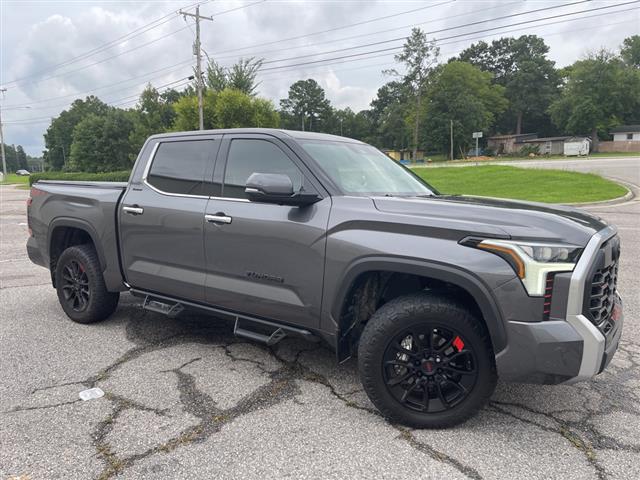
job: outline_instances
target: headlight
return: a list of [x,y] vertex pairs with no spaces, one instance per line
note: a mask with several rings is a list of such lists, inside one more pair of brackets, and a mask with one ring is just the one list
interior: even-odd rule
[[528,294],[532,296],[542,296],[544,292],[547,274],[551,272],[573,271],[583,248],[573,245],[490,239],[467,238],[460,243],[464,245],[488,251],[501,257],[510,264],[522,282]]

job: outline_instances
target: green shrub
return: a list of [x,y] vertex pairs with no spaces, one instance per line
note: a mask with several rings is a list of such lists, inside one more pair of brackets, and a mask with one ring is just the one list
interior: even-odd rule
[[530,154],[537,156],[540,154],[539,149],[539,145],[535,144],[530,144],[532,145],[526,145],[521,148],[519,152],[520,157],[521,156],[526,157],[530,156]]
[[129,180],[130,171],[125,170],[123,171],[119,171],[103,173],[68,172],[63,172],[55,171],[36,173],[32,174],[29,178],[30,186],[40,180],[56,180],[79,181],[100,181],[121,182],[125,182]]

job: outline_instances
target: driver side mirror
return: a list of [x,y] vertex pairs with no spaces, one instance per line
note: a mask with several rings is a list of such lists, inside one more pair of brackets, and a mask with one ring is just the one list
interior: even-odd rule
[[299,206],[310,205],[320,200],[320,197],[315,193],[309,193],[301,191],[294,193],[292,181],[288,175],[280,174],[254,173],[247,179],[245,187],[245,193],[248,199],[253,202],[270,203],[282,205]]

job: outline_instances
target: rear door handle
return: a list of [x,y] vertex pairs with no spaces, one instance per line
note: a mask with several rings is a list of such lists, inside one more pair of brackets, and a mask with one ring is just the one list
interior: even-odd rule
[[225,214],[217,214],[213,215],[207,214],[205,216],[205,220],[210,223],[229,224],[233,223],[232,222],[232,217],[224,215]]
[[140,207],[136,206],[123,206],[123,211],[128,214],[135,215],[141,215],[144,213],[144,209]]

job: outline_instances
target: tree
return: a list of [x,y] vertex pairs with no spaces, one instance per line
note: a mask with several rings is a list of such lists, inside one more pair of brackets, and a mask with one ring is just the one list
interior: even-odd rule
[[325,93],[321,86],[313,79],[299,80],[290,86],[287,98],[279,101],[287,124],[287,128],[306,130],[312,130],[315,124],[318,131],[318,123],[322,122],[329,116],[331,109],[330,102],[325,97]]
[[443,66],[435,77],[426,100],[426,120],[425,141],[443,151],[447,151],[451,145],[450,136],[451,121],[453,124],[453,151],[455,156],[467,149],[471,143],[472,131],[487,131],[493,124],[497,116],[507,107],[508,103],[505,97],[505,88],[499,85],[492,84],[492,75],[466,62],[453,61]]
[[128,139],[133,128],[133,121],[131,117],[131,113],[120,109],[113,108],[103,115],[89,114],[75,126],[73,133],[73,141],[70,151],[70,157],[64,168],[69,171],[100,172],[107,172],[130,169],[133,165],[132,155],[133,151]]
[[405,121],[405,113],[411,100],[409,97],[409,89],[407,85],[396,81],[392,81],[387,83],[378,89],[376,97],[371,102],[370,118],[373,134],[372,143],[380,147],[399,149],[405,149],[409,144],[409,140],[411,133]]
[[490,45],[483,41],[472,45],[460,54],[459,60],[467,62],[493,74],[495,83],[505,87],[510,106],[501,122],[501,129],[510,130],[509,126],[515,119],[515,134],[522,133],[525,117],[530,125],[536,125],[544,127],[545,119],[549,105],[556,99],[559,93],[560,78],[555,68],[554,62],[546,58],[549,48],[542,38],[532,35],[525,35],[518,38],[503,38],[493,41]]
[[[257,127],[278,127],[280,122],[279,117],[273,105],[269,100],[254,97],[235,89],[227,88],[217,93],[210,90],[205,91],[204,114],[205,129],[224,128]],[[188,96],[180,99],[174,106],[176,114],[173,130],[196,130],[198,126],[197,100],[195,96]]]
[[215,106],[216,124],[216,128],[234,128],[249,127],[253,126],[253,121],[255,120],[252,102],[250,96],[238,90],[228,88],[219,93]]
[[[199,126],[198,101],[195,95],[181,97],[173,106],[176,116],[171,129],[175,131],[186,131],[197,130]],[[206,90],[203,95],[203,106],[204,128],[209,129],[216,128],[216,119],[215,106],[218,94],[211,90]]]
[[620,50],[620,54],[625,63],[629,66],[640,70],[640,35],[634,35],[624,39],[623,44]]
[[248,95],[253,96],[257,94],[256,90],[260,83],[256,81],[258,71],[262,65],[263,59],[252,58],[241,59],[235,64],[228,68],[223,67],[213,60],[209,60],[206,73],[206,86],[216,92],[220,92],[227,88],[238,90]]
[[598,151],[598,131],[605,132],[617,124],[637,120],[640,109],[640,71],[627,67],[619,57],[606,50],[601,50],[577,62],[565,70],[565,85],[561,97],[550,106],[550,112],[554,122],[558,127],[571,134],[581,134],[591,131],[593,151]]
[[45,147],[44,158],[48,169],[55,170],[61,170],[70,154],[70,150],[73,139],[73,130],[80,121],[90,114],[100,115],[105,114],[109,107],[95,96],[89,96],[84,100],[78,99],[73,102],[68,110],[64,110],[57,118],[53,119],[44,136],[45,140]]
[[253,98],[253,119],[252,126],[264,128],[276,128],[280,126],[280,117],[273,104],[270,100],[259,98]]
[[134,151],[138,151],[149,136],[157,133],[161,133],[169,130],[174,121],[176,114],[171,104],[160,95],[157,90],[149,84],[142,93],[135,110],[133,110],[133,117],[134,126],[129,139]]
[[18,145],[15,150],[15,155],[17,163],[17,169],[28,169],[27,156],[22,146]]
[[[411,122],[413,125],[413,159],[417,160],[417,155],[419,135],[419,123],[421,107],[421,100],[424,94],[429,79],[438,60],[439,50],[434,41],[428,41],[426,34],[418,28],[413,28],[411,34],[407,39],[401,52],[394,57],[396,61],[404,64],[405,68],[405,72],[402,76],[404,82],[411,87],[412,94],[415,100],[415,108],[413,113]],[[399,76],[398,70],[393,69],[387,72]]]

